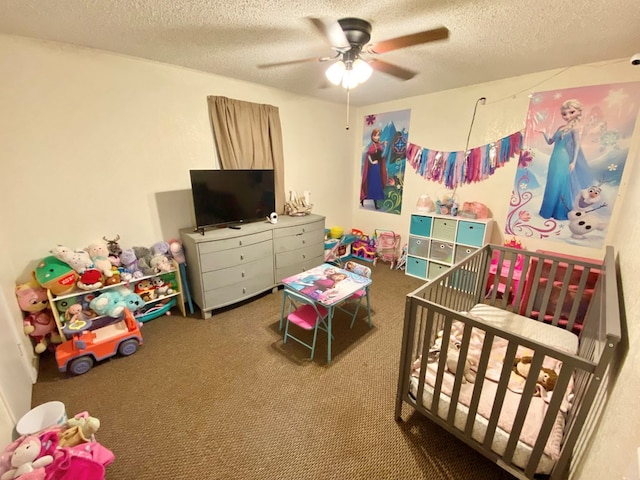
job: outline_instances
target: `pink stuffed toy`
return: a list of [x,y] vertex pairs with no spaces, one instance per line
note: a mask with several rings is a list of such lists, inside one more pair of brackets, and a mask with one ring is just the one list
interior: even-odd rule
[[31,336],[35,343],[34,351],[39,354],[46,350],[50,341],[54,343],[60,343],[62,340],[57,331],[55,320],[49,308],[48,298],[46,290],[34,281],[18,285],[15,290],[18,303],[21,310],[27,314],[23,320],[23,327],[25,334]]
[[40,439],[36,436],[26,436],[14,451],[11,456],[11,469],[2,474],[0,480],[11,480],[15,479],[26,480],[41,480],[45,478],[46,473],[44,468],[53,462],[53,457],[50,455],[41,455],[42,445]]

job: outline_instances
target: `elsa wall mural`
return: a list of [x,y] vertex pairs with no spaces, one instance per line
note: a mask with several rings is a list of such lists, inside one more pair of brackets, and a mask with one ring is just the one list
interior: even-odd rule
[[361,170],[360,207],[365,209],[397,214],[401,213],[409,125],[410,115],[410,109],[392,112],[366,115],[364,119],[363,136],[363,148],[361,158]]
[[603,245],[625,166],[640,104],[640,82],[580,87],[534,93],[531,97],[522,146],[505,229],[506,234],[545,239],[596,248]]

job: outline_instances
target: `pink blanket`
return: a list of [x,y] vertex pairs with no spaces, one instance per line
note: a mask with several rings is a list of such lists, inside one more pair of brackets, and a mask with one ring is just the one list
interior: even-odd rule
[[[506,338],[494,337],[489,361],[477,412],[486,419],[490,418],[508,344]],[[519,440],[530,446],[534,445],[546,413],[552,392],[547,392],[538,384],[538,391],[530,404]],[[525,379],[512,372],[497,426],[506,432],[511,431],[524,387]],[[544,451],[546,455],[555,460],[559,457],[564,421],[564,415],[559,412]],[[470,361],[472,371],[477,368],[484,341],[484,331],[473,327],[467,360]],[[462,383],[458,401],[469,407],[475,383]],[[438,358],[428,363],[426,373],[426,382],[433,387],[435,383],[438,365]],[[456,376],[448,371],[443,375],[442,392],[450,396]],[[451,342],[461,343],[464,325],[460,322],[454,322],[451,331]],[[545,357],[542,366],[560,372],[561,362],[553,358]],[[516,356],[533,356],[533,351],[519,345]],[[413,376],[418,377],[420,368],[420,358],[413,364]],[[565,401],[561,410],[565,413],[569,403]]]

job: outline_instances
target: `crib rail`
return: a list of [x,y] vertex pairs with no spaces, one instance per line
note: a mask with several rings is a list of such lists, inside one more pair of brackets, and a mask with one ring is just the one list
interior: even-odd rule
[[[574,452],[583,452],[591,430],[582,428],[586,421],[597,417],[606,402],[606,375],[621,334],[614,250],[608,246],[604,264],[549,254],[487,245],[407,296],[395,418],[401,420],[402,406],[405,402],[495,462],[518,478],[532,478],[537,471],[549,437],[555,433],[557,416],[565,418],[562,448],[551,473],[551,478],[561,478],[568,468],[576,465]],[[478,303],[483,303],[576,333],[580,338],[578,355],[554,349],[545,343],[496,327],[480,318],[465,313]],[[474,426],[486,381],[475,382],[470,399],[466,403],[466,416],[456,408],[465,382],[465,359],[469,358],[469,341],[473,332],[482,332],[484,342],[477,358],[477,378],[483,379],[489,367],[492,342],[497,338],[506,340],[507,346],[495,393],[492,410],[480,432]],[[539,432],[524,466],[516,465],[517,446],[537,387],[535,374],[541,370],[545,356],[560,361],[562,366]],[[509,386],[512,367],[519,346],[535,351],[531,363],[531,372],[525,382],[506,444],[498,444],[495,440]],[[462,341],[454,359],[455,379],[445,395],[445,374],[452,361],[444,339],[449,339],[455,321],[463,325]],[[441,343],[438,357],[430,359],[437,367],[429,398],[425,401],[425,381],[429,359],[437,349],[439,338]],[[411,372],[417,377],[417,389],[411,393]],[[570,391],[574,397],[567,411],[566,399]]]

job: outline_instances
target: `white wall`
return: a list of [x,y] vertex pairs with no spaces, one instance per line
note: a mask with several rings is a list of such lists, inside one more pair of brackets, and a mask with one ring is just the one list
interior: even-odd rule
[[[469,146],[486,144],[524,127],[529,93],[556,88],[640,80],[640,68],[632,69],[626,61],[540,73],[357,109],[351,114],[351,129],[345,132],[345,107],[200,72],[101,52],[0,35],[0,144],[2,148],[0,188],[2,234],[0,240],[8,255],[0,272],[0,287],[7,299],[12,298],[15,281],[27,275],[34,263],[58,242],[80,248],[105,235],[120,234],[122,245],[146,245],[176,235],[179,227],[192,225],[188,173],[189,168],[209,168],[217,165],[206,105],[206,95],[220,95],[279,106],[284,138],[286,189],[311,190],[315,213],[327,215],[327,224],[370,231],[381,228],[397,230],[406,241],[409,218],[420,193],[434,195],[444,190],[441,185],[424,181],[407,166],[402,216],[359,209],[360,157],[363,115],[411,108],[410,141],[425,147],[446,150],[463,150],[476,99],[484,95],[488,104],[479,108]],[[620,478],[639,440],[640,415],[632,408],[640,390],[633,379],[640,362],[636,346],[640,328],[633,322],[640,312],[640,301],[633,296],[635,275],[640,269],[632,250],[640,234],[633,206],[639,202],[638,167],[629,161],[614,214],[606,242],[615,245],[620,255],[631,346],[603,426],[585,463],[582,478]],[[493,241],[501,241],[516,164],[511,161],[488,180],[458,189],[461,201],[479,200],[490,206],[497,223]],[[526,248],[562,250],[563,244],[524,240]],[[639,134],[635,135],[630,159],[637,158]],[[8,305],[18,326],[21,317],[16,305]],[[600,250],[570,251],[588,256],[601,256]]]

